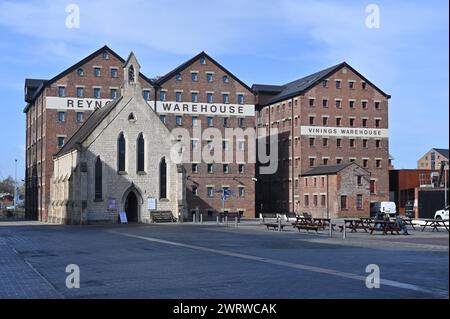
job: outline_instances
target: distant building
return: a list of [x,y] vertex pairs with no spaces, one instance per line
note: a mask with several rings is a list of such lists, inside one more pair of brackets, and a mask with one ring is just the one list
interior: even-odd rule
[[440,169],[440,166],[442,161],[446,161],[447,163],[445,169],[448,170],[449,153],[449,149],[445,149],[433,148],[425,154],[418,160],[417,164],[417,168],[420,169],[427,169],[436,170]]
[[373,192],[371,189],[375,184],[371,183],[370,172],[353,162],[339,165],[319,166],[315,167],[305,172],[301,177],[300,193],[304,204],[303,210],[309,213],[316,218],[364,217],[368,217],[370,208],[370,197]]

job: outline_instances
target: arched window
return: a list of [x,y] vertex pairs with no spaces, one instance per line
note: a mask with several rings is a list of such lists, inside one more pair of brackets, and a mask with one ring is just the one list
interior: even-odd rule
[[120,133],[118,141],[118,171],[121,172],[125,172],[125,168],[126,152],[126,142],[123,133]]
[[95,164],[95,174],[94,172],[95,178],[95,200],[101,200],[102,198],[102,163],[100,157],[97,157]]
[[145,170],[145,143],[144,138],[142,133],[140,133],[138,137],[137,144],[137,171],[140,172],[144,172]]
[[167,198],[167,167],[165,158],[163,158],[160,163],[160,198]]
[[133,65],[132,64],[129,68],[128,73],[128,79],[129,83],[133,83],[135,80],[135,73]]

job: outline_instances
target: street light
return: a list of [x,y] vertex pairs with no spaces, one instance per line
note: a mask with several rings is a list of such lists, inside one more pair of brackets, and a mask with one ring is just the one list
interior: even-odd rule
[[16,206],[17,202],[16,204],[17,196],[17,159],[15,159],[15,169],[14,186],[14,199],[13,204],[14,202],[13,208],[14,206],[14,212],[16,212]]

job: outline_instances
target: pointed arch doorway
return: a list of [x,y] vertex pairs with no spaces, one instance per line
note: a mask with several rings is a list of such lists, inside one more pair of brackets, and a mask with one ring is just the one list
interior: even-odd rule
[[138,200],[136,195],[134,191],[130,191],[125,201],[125,210],[127,217],[128,222],[132,222],[136,223],[140,220],[138,220],[139,213]]

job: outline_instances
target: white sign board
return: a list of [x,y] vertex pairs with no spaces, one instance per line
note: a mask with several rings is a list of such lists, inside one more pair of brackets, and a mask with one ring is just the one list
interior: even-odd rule
[[300,126],[300,135],[314,136],[335,137],[343,137],[366,138],[388,138],[388,129],[370,128],[339,127],[312,126]]
[[150,198],[149,196],[148,201],[148,210],[156,210],[156,198]]
[[86,110],[95,110],[96,108],[100,108],[106,105],[112,101],[111,99],[97,99],[83,98],[61,97],[46,97],[46,108],[49,109],[73,110],[77,110],[81,111]]
[[128,222],[127,220],[127,216],[125,212],[120,212],[119,215],[120,220],[121,224],[127,224]]
[[[200,103],[183,102],[165,101],[156,101],[156,112],[160,114],[168,113],[181,114],[215,115],[238,116],[255,116],[255,109],[254,105],[248,104],[243,105],[237,104],[222,104]],[[153,106],[155,101],[150,101],[149,104]]]

